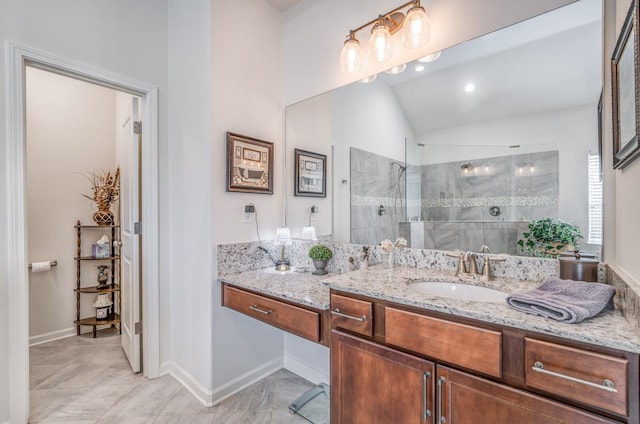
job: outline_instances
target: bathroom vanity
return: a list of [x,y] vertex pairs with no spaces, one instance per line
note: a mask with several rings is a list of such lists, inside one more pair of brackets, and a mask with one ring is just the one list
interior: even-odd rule
[[[503,303],[480,302],[429,296],[412,289],[407,281],[461,281],[448,272],[406,267],[387,269],[373,267],[364,270],[319,278],[308,274],[268,275],[259,270],[229,275],[221,278],[224,305],[313,341],[331,346],[331,423],[471,423],[486,422],[509,423],[640,423],[639,388],[640,338],[619,311],[606,311],[594,318],[578,324],[565,324],[515,311]],[[465,282],[511,292],[526,291],[538,285],[534,282],[499,279],[492,282]]]

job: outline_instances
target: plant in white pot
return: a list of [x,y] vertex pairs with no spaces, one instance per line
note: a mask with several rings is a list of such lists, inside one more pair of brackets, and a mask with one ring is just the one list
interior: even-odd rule
[[544,257],[557,257],[562,251],[573,250],[578,247],[578,239],[584,238],[579,228],[574,223],[565,221],[555,218],[544,218],[542,219],[530,221],[528,231],[523,233],[523,238],[518,240],[517,244],[523,252],[532,254],[533,256]]
[[328,261],[333,255],[331,250],[325,245],[318,244],[311,247],[307,255],[313,260],[314,265],[316,269],[312,273],[316,275],[323,275],[329,273],[325,270]]

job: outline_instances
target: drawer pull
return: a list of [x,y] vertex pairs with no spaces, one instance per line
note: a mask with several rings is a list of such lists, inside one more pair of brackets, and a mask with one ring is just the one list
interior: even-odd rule
[[442,403],[443,393],[443,386],[446,382],[446,378],[442,376],[438,379],[437,386],[438,409],[438,416],[439,414],[438,422],[439,424],[443,424],[447,421],[445,416],[444,415],[443,407]]
[[536,361],[532,369],[533,371],[544,374],[560,378],[581,384],[591,387],[603,390],[613,393],[618,393],[617,389],[615,389],[614,384],[611,380],[607,379],[603,380],[602,384],[598,384],[566,375],[544,369],[543,363]]
[[331,314],[334,315],[349,319],[355,320],[361,322],[365,322],[367,318],[365,315],[361,316],[362,317],[357,317],[350,315],[342,313],[340,311],[337,307],[336,309],[331,311]]
[[423,421],[427,421],[428,417],[432,416],[431,415],[431,411],[428,407],[428,380],[431,376],[431,372],[425,372],[423,375],[423,411],[424,409],[423,417]]
[[265,315],[270,315],[272,312],[272,310],[265,310],[260,308],[256,305],[251,305],[253,306],[249,306],[249,309],[261,313]]

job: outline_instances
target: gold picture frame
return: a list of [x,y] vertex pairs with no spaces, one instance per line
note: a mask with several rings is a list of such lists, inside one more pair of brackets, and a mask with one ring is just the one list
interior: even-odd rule
[[265,194],[273,194],[273,158],[274,144],[269,142],[230,132],[226,132],[227,148],[227,186],[226,191],[231,192],[239,192]]

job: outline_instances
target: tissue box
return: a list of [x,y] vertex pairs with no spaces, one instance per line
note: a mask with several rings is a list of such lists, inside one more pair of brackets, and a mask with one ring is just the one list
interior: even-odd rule
[[111,254],[110,249],[110,245],[108,244],[92,244],[92,257],[95,258],[109,258]]

